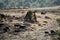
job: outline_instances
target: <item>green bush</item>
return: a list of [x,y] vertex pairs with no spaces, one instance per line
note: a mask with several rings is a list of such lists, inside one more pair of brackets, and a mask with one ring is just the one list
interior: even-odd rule
[[57,39],[60,40],[60,37]]
[[60,36],[60,30],[56,30],[56,34]]
[[33,12],[34,11],[28,11],[27,14],[30,19],[31,20]]
[[59,36],[58,39],[59,40],[60,40],[60,30],[57,30],[55,31],[58,36]]
[[31,11],[28,11],[25,17],[25,21],[32,22],[32,23],[37,22],[35,12],[30,10]]
[[57,18],[56,20],[59,24],[60,26],[60,18]]

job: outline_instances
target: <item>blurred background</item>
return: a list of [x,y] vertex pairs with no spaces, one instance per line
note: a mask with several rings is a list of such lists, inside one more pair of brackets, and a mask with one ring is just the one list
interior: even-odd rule
[[60,4],[60,0],[0,0],[0,8],[4,8],[13,7],[26,7],[33,8],[46,7],[55,6],[59,6]]

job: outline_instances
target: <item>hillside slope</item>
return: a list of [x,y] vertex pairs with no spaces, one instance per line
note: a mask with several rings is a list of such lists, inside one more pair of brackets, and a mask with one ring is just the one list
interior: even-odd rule
[[[60,29],[60,28],[56,20],[57,18],[60,18],[60,11],[59,11],[60,9],[59,10],[57,10],[59,7],[41,8],[42,11],[39,11],[39,12],[35,12],[36,18],[37,18],[37,23],[31,23],[24,20],[25,17],[27,13],[27,11],[29,11],[29,9],[24,11],[23,9],[22,10],[21,9],[9,9],[9,10],[3,9],[3,10],[0,10],[0,40],[57,40],[58,36],[55,33],[54,31]],[[33,9],[33,10],[41,10],[37,8],[37,9]],[[51,32],[51,29],[53,32]],[[53,10],[54,8],[55,10]],[[46,10],[46,12],[44,12]],[[55,11],[53,12],[53,11]],[[51,8],[51,9],[50,8]],[[56,9],[55,8],[56,8]],[[30,9],[31,10],[31,9]],[[43,9],[43,10],[42,9]],[[49,9],[49,10],[48,9]],[[57,10],[57,11],[56,10]],[[58,11],[59,11],[59,12]],[[29,17],[28,17],[29,18]]]

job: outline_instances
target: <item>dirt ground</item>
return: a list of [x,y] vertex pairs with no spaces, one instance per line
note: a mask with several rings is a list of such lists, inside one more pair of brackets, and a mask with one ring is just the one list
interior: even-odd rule
[[[41,12],[35,13],[36,14],[36,18],[37,18],[37,23],[29,23],[29,22],[26,22],[27,24],[30,24],[29,28],[31,28],[30,30],[24,31],[24,32],[19,32],[19,33],[17,33],[17,35],[14,35],[16,33],[12,32],[10,33],[10,32],[6,32],[6,33],[0,34],[0,40],[57,40],[57,39],[54,39],[56,37],[56,35],[53,35],[53,37],[49,35],[45,36],[45,31],[48,31],[50,33],[51,30],[57,30],[57,29],[60,29],[60,27],[58,26],[58,23],[56,21],[57,18],[60,18],[60,15],[56,15],[57,13],[56,14],[52,12],[48,12],[46,14],[41,14]],[[15,24],[16,23],[24,24],[24,18],[26,15],[27,11],[25,13],[15,13],[13,12],[13,13],[11,12],[11,13],[3,13],[4,15],[8,15],[12,17],[12,16],[15,16],[15,17],[22,17],[22,20],[20,20],[18,19],[18,20],[14,20],[14,19],[12,19],[13,21],[12,22],[9,22],[9,20],[3,22],[3,23],[7,23],[7,24]],[[34,29],[31,31],[31,29]],[[60,13],[59,13],[60,14]],[[27,26],[28,27],[28,26]]]

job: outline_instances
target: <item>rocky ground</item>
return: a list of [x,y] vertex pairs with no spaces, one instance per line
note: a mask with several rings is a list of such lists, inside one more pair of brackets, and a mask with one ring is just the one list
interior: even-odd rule
[[[23,13],[2,13],[4,17],[1,18],[0,19],[0,27],[1,25],[0,30],[1,28],[0,33],[0,40],[57,40],[57,38],[58,36],[54,34],[52,34],[52,30],[54,32],[56,30],[60,29],[60,28],[57,22],[56,21],[57,18],[60,18],[60,15],[57,15],[57,12],[56,14],[52,12],[48,12],[44,13],[44,14],[40,12],[36,13],[34,14],[36,14],[37,22],[38,23],[31,23],[24,21],[24,17],[25,17],[27,12]],[[1,12],[0,15],[1,17]],[[59,12],[59,14],[60,14],[60,13]],[[4,15],[5,15],[6,16],[4,16]],[[17,30],[19,31],[16,31]]]

